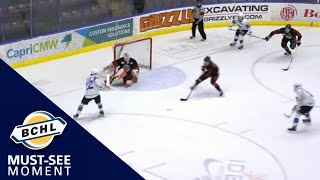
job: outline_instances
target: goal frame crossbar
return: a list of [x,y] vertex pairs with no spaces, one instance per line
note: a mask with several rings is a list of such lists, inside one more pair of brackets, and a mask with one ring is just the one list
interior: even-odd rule
[[148,68],[150,71],[152,68],[152,38],[150,37],[148,38],[143,38],[128,40],[123,41],[116,43],[113,47],[113,59],[116,60],[117,60],[117,53],[116,51],[117,47],[121,47],[122,46],[136,43],[144,41],[150,41],[150,53],[149,51],[150,55],[149,66],[147,66],[139,64],[139,60],[137,59],[140,57],[131,57],[135,59],[136,59],[139,65],[140,66],[146,68]]

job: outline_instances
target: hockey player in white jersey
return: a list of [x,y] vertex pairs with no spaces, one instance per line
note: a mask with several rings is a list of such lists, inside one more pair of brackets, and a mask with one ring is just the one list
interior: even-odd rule
[[102,85],[98,76],[98,70],[96,69],[92,69],[91,72],[90,76],[87,78],[86,85],[86,92],[78,108],[77,113],[72,117],[77,118],[78,118],[84,106],[89,104],[88,103],[92,100],[94,100],[97,105],[99,109],[99,113],[102,115],[104,114],[101,102],[101,99],[99,91],[104,88]]
[[238,39],[240,44],[238,48],[238,49],[242,49],[243,47],[243,41],[244,37],[246,34],[251,35],[252,33],[251,27],[250,23],[246,20],[243,13],[239,13],[239,15],[238,15],[233,19],[231,23],[228,27],[228,28],[231,32],[233,26],[236,25],[238,26],[238,30],[237,28],[234,38],[234,40],[231,44],[230,42],[230,46],[236,46]]
[[290,132],[295,132],[299,121],[299,117],[302,115],[303,115],[307,118],[302,120],[305,123],[311,123],[310,112],[315,105],[315,101],[312,94],[307,91],[303,88],[302,88],[301,84],[295,84],[294,86],[294,90],[297,96],[296,97],[297,103],[292,110],[296,112],[295,118],[294,118],[292,127],[287,129]]

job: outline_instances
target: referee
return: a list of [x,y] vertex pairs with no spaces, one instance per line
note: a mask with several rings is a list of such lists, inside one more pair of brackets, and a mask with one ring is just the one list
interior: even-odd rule
[[194,20],[195,20],[192,25],[192,36],[189,38],[191,39],[195,38],[196,28],[198,26],[199,33],[200,33],[202,37],[201,41],[205,41],[206,39],[206,35],[204,31],[204,29],[203,18],[205,13],[204,9],[201,5],[201,0],[197,0],[197,2],[195,6],[194,5],[193,14]]

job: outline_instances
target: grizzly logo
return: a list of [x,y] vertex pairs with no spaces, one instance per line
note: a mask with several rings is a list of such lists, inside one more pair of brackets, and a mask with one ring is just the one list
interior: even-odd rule
[[182,24],[186,24],[191,23],[194,21],[193,15],[193,11],[192,9],[188,9],[186,10],[178,10],[156,14],[150,14],[149,16],[141,17],[140,20],[140,32],[145,32],[149,30],[162,28],[163,27],[167,27],[178,26]]

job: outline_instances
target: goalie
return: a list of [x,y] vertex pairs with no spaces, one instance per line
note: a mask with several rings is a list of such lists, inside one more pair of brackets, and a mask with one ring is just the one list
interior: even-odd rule
[[123,57],[113,61],[112,63],[105,68],[104,69],[105,71],[109,71],[110,77],[110,84],[122,83],[123,82],[125,88],[132,86],[130,84],[139,82],[138,81],[138,78],[139,68],[138,64],[136,60],[130,57],[128,53],[124,53],[124,55]]

